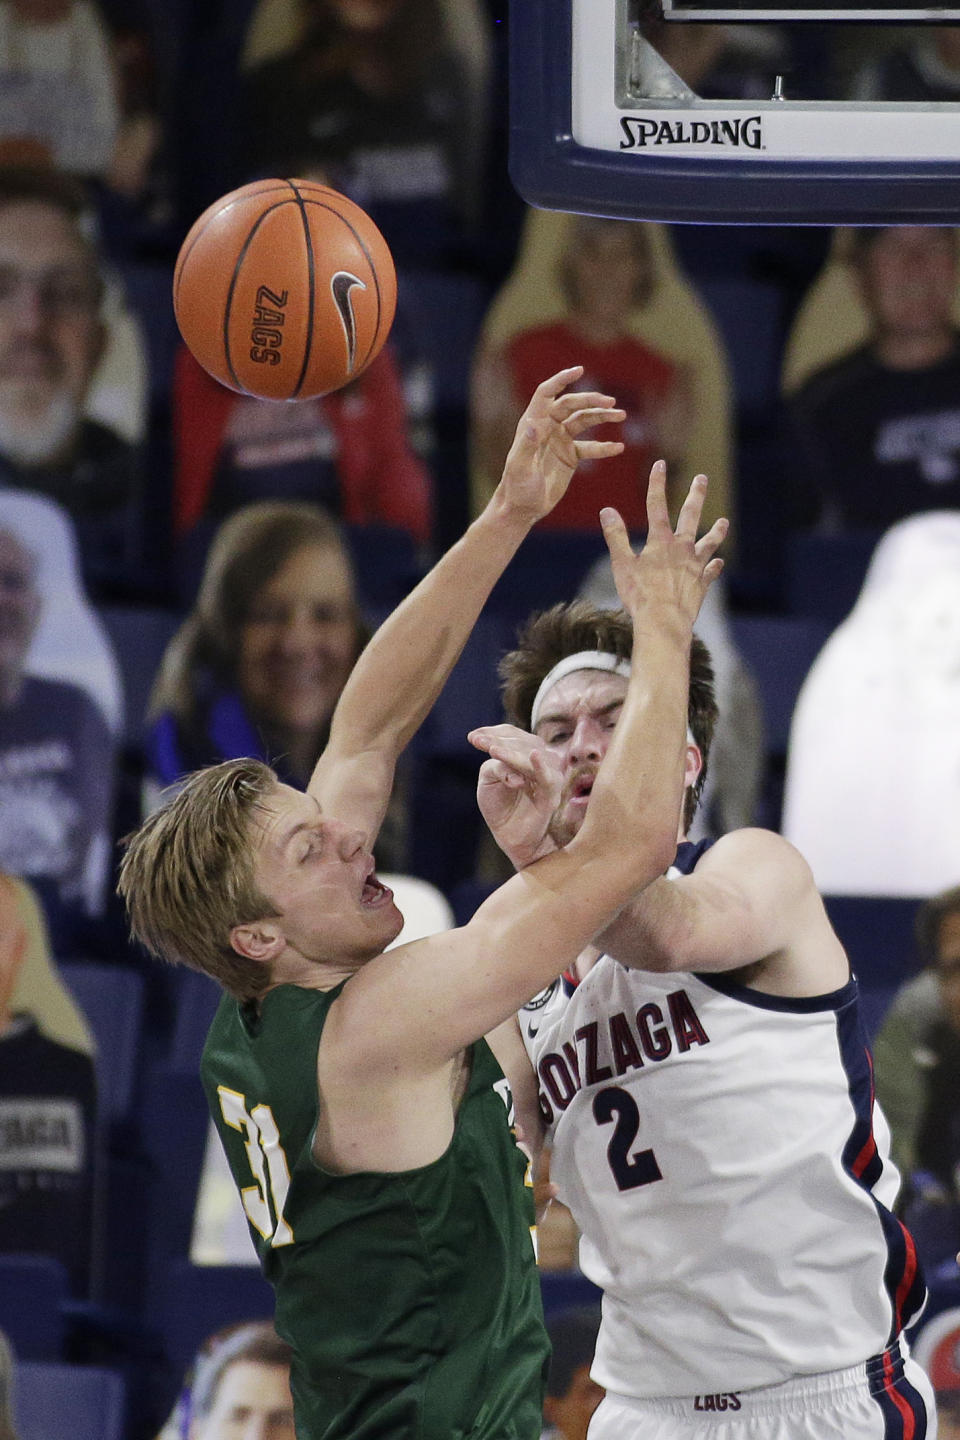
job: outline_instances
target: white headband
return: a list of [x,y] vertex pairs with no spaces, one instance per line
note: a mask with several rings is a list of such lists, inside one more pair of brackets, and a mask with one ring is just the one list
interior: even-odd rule
[[[530,730],[535,731],[538,725],[546,696],[558,682],[569,674],[581,670],[596,670],[614,673],[629,679],[631,672],[631,662],[610,652],[596,651],[584,651],[566,656],[556,663],[543,679],[534,699],[531,711]],[[687,731],[687,743],[695,745],[696,741],[688,724]]]
[[588,669],[611,672],[629,678],[631,673],[630,661],[612,653],[593,650],[575,653],[564,657],[547,673],[540,685],[532,705],[530,726],[531,730],[535,730],[539,722],[542,706],[547,693],[562,679],[574,671]]

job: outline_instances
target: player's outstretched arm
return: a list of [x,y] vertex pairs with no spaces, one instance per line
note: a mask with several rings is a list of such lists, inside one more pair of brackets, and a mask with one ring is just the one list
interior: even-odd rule
[[[371,961],[351,980],[337,1004],[338,1052],[366,1073],[380,1065],[428,1072],[501,1022],[575,959],[597,930],[615,915],[634,891],[661,875],[673,856],[683,786],[689,653],[693,623],[705,592],[722,565],[714,555],[727,530],[720,521],[702,541],[696,541],[696,525],[705,492],[704,477],[697,477],[674,534],[666,512],[664,466],[658,466],[650,479],[650,538],[639,556],[633,554],[623,522],[614,511],[603,512],[604,530],[615,568],[624,575],[625,601],[633,618],[635,663],[618,726],[597,776],[589,810],[579,833],[566,848],[530,865],[487,900],[466,928],[430,937]],[[363,1025],[370,1012],[379,1016],[373,1049]]]
[[821,995],[844,985],[849,973],[846,957],[829,921],[808,865],[788,841],[768,830],[747,828],[724,835],[702,858],[692,874],[671,879],[661,878],[636,895],[597,939],[597,944],[625,965],[661,972],[694,970],[706,972],[746,971],[745,980],[762,991],[793,997]]
[[482,514],[378,630],[359,659],[335,711],[329,743],[308,786],[325,813],[331,813],[362,830],[370,844],[382,820],[391,789],[396,758],[425,718],[453,667],[492,588],[532,526],[552,509],[565,492],[580,460],[619,455],[623,443],[580,438],[594,425],[625,418],[612,396],[568,390],[583,372],[579,366],[562,371],[539,385],[520,421],[499,485]]

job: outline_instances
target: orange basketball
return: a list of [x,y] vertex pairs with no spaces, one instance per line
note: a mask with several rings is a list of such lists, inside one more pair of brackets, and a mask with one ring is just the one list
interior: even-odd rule
[[202,366],[228,388],[264,399],[297,400],[329,393],[359,376],[380,351],[390,330],[396,305],[396,275],[392,257],[382,234],[359,205],[322,184],[301,180],[269,179],[247,184],[216,201],[196,220],[180,248],[173,283],[174,310],[182,338]]

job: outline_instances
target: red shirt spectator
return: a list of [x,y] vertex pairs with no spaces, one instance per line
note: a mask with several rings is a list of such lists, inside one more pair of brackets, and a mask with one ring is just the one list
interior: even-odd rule
[[604,344],[591,343],[562,321],[516,334],[505,349],[515,395],[532,395],[539,378],[575,362],[586,367],[576,389],[595,390],[615,396],[627,415],[621,425],[596,428],[595,439],[621,439],[626,447],[620,456],[601,462],[582,461],[578,481],[540,525],[544,528],[590,530],[596,527],[598,510],[604,505],[617,507],[631,531],[646,529],[643,481],[660,453],[656,414],[678,386],[678,367],[631,334],[624,333]]
[[226,389],[208,375],[184,348],[176,359],[173,389],[174,485],[173,510],[175,535],[182,538],[200,519],[212,514],[221,516],[256,498],[316,499],[349,524],[382,523],[408,530],[420,543],[429,540],[431,528],[430,482],[427,470],[410,446],[402,388],[393,357],[385,349],[354,384],[314,402],[298,402],[297,429],[303,443],[302,454],[291,458],[280,442],[282,426],[270,425],[270,434],[261,436],[262,466],[250,452],[242,459],[243,438],[237,436],[235,422],[240,406],[268,406],[267,421],[283,412],[276,402],[252,400]]

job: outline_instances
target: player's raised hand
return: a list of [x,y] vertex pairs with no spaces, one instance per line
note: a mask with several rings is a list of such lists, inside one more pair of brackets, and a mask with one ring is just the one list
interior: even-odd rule
[[555,848],[548,832],[550,821],[559,803],[562,787],[562,776],[559,761],[537,736],[508,724],[480,727],[468,734],[469,741],[490,756],[480,768],[477,793],[478,805],[495,841],[519,871]]
[[601,523],[610,554],[615,585],[622,604],[634,618],[641,607],[673,607],[691,625],[710,585],[720,574],[724,563],[715,553],[728,533],[729,521],[720,518],[699,541],[697,532],[707,488],[706,475],[695,476],[680,512],[675,530],[671,527],[666,499],[666,464],[658,460],[651,469],[647,497],[648,535],[641,552],[634,553],[624,522],[616,510],[608,508],[601,511]]
[[601,441],[578,438],[591,427],[601,423],[619,422],[625,418],[625,411],[617,407],[614,397],[594,392],[569,391],[568,387],[583,375],[583,366],[575,366],[559,372],[539,385],[518,424],[514,440],[506,460],[496,498],[533,522],[549,513],[566,491],[577,465],[584,459],[602,459],[620,454],[624,447],[621,441]]

